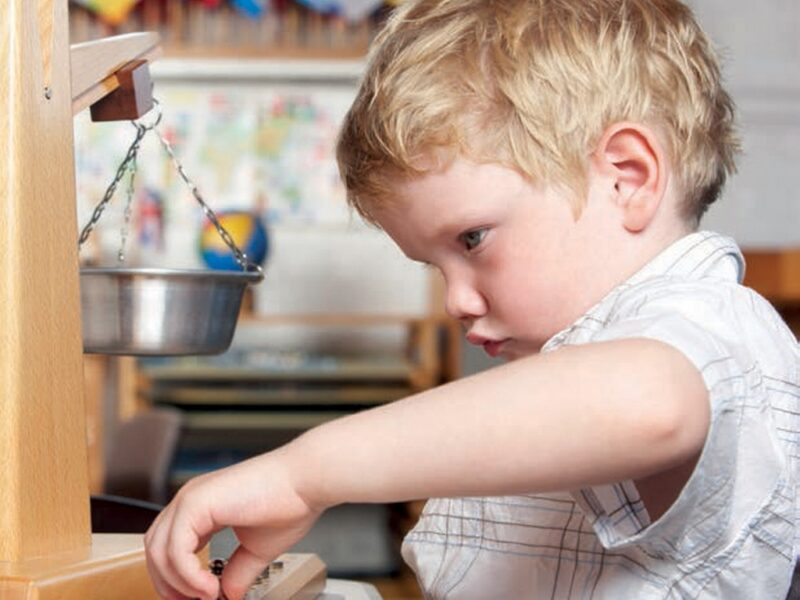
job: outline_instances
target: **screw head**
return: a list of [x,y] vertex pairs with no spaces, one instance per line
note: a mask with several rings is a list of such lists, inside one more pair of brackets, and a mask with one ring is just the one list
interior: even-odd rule
[[224,569],[227,563],[226,559],[216,558],[209,561],[208,567],[212,574],[218,577],[221,576]]

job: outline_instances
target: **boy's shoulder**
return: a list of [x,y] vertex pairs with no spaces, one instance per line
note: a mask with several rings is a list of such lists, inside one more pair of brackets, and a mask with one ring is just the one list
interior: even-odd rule
[[629,279],[621,283],[602,301],[597,304],[592,311],[603,315],[603,320],[608,324],[620,321],[660,315],[683,315],[690,320],[700,320],[709,327],[714,321],[761,320],[781,322],[780,316],[765,299],[752,289],[742,284],[746,267],[743,255],[739,247],[732,238],[711,231],[700,231],[688,235],[668,245]]
[[708,232],[700,232],[683,238],[668,248],[632,277],[618,286],[570,327],[553,338],[544,349],[549,349],[564,344],[586,343],[638,337],[653,338],[677,347],[700,368],[716,360],[732,359],[738,371],[758,363],[796,377],[798,366],[798,347],[796,338],[772,305],[755,291],[741,284],[744,272],[744,260],[736,244],[729,238]]

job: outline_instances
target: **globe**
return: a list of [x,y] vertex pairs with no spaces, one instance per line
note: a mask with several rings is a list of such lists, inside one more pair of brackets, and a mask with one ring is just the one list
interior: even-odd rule
[[[249,262],[263,266],[269,251],[269,240],[266,228],[258,215],[247,211],[224,211],[217,213],[217,218],[230,235],[237,246],[246,255]],[[199,249],[202,259],[209,268],[219,270],[241,270],[241,266],[237,262],[232,252],[225,243],[217,231],[213,223],[206,219],[204,223],[199,242]]]

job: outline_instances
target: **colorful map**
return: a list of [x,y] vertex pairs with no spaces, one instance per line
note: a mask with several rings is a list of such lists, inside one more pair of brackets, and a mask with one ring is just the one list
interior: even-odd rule
[[[355,90],[349,85],[238,86],[156,85],[155,95],[161,103],[163,118],[159,126],[203,198],[215,210],[252,210],[263,216],[270,227],[352,226],[353,219],[347,207],[334,156],[337,129],[352,100]],[[139,211],[147,204],[138,198],[155,194],[163,198],[162,216],[167,248],[172,253],[176,243],[188,243],[202,226],[202,211],[152,132],[143,141],[137,163],[131,232],[140,231]],[[91,123],[84,112],[75,123],[79,226],[87,221],[95,204],[102,198],[136,133],[130,122]],[[97,226],[104,244],[115,244],[124,225],[127,177],[118,186],[114,199]],[[133,233],[128,237],[130,245],[138,242]],[[139,241],[146,243],[151,237],[142,235]],[[185,255],[195,249],[177,250]]]

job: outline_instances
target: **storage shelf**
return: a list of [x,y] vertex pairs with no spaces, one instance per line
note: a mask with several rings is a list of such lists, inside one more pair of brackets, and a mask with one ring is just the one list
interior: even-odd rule
[[291,412],[223,412],[219,411],[207,412],[191,412],[184,413],[184,428],[194,430],[262,430],[266,431],[280,429],[302,430],[317,426],[326,422],[352,413],[352,411],[313,411]]
[[198,363],[181,363],[142,367],[141,373],[153,382],[192,382],[226,381],[245,382],[296,381],[346,381],[350,380],[371,381],[407,381],[415,367],[410,361],[378,363],[354,359],[337,360],[336,365],[317,365],[290,367],[280,369],[272,367],[249,366],[237,367]]
[[349,22],[337,15],[326,15],[294,3],[289,3],[279,9],[267,11],[261,18],[250,18],[226,3],[210,11],[199,3],[182,0],[162,0],[162,2],[143,2],[130,13],[124,22],[115,27],[111,27],[80,6],[70,4],[70,34],[73,41],[82,41],[130,31],[157,31],[164,40],[168,56],[183,57],[229,57],[233,59],[244,57],[318,58],[326,57],[349,58],[362,58],[366,55],[371,41],[382,23],[382,14],[356,22]]
[[248,407],[310,406],[317,405],[362,405],[366,406],[394,401],[410,394],[411,390],[405,386],[347,386],[320,389],[316,388],[297,388],[284,386],[268,389],[261,388],[223,387],[181,387],[161,389],[155,389],[148,394],[151,401],[158,403],[166,403],[178,406],[234,405]]

